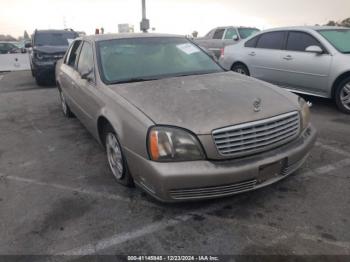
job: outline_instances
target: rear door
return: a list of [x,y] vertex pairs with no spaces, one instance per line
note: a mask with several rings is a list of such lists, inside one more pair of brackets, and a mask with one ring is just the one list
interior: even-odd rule
[[284,76],[281,71],[281,59],[283,55],[283,49],[285,44],[287,32],[283,31],[275,31],[273,32],[268,32],[260,35],[253,39],[251,39],[255,41],[255,47],[250,47],[246,48],[246,61],[249,67],[251,76],[255,77],[259,79],[273,83],[277,83],[281,82]]
[[99,111],[100,105],[102,101],[99,96],[100,93],[96,84],[94,55],[93,48],[93,44],[89,42],[84,41],[82,46],[77,65],[77,70],[78,74],[75,79],[76,85],[75,94],[76,100],[79,104],[82,114],[81,120],[90,131],[94,132],[96,125],[95,119]]
[[[280,84],[294,90],[306,92],[316,93],[320,95],[327,95],[328,91],[327,90],[332,57],[321,43],[312,35],[306,32],[298,31],[289,31],[288,37],[284,54],[281,60],[281,68],[283,75],[283,80]],[[306,49],[311,46],[318,46],[325,52],[321,54],[306,52]]]
[[70,107],[75,114],[79,115],[79,107],[75,98],[74,97],[76,86],[75,80],[78,74],[76,70],[77,64],[77,60],[79,52],[81,47],[82,41],[80,40],[75,40],[72,44],[58,72],[58,76],[59,82],[64,93],[67,102]]
[[220,57],[221,51],[221,47],[222,49],[224,45],[223,40],[226,29],[224,28],[218,28],[220,29],[216,29],[213,35],[213,36],[212,40],[209,40],[208,47],[206,48],[213,52],[217,58]]

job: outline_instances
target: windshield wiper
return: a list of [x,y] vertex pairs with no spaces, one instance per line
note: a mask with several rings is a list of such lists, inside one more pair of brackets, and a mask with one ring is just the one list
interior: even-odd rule
[[110,84],[120,84],[127,83],[142,82],[150,81],[154,80],[158,80],[160,78],[129,78],[131,79],[127,79],[118,81],[111,82]]
[[174,77],[192,76],[193,75],[203,75],[217,73],[221,72],[219,71],[204,71],[202,72],[192,72],[176,75]]

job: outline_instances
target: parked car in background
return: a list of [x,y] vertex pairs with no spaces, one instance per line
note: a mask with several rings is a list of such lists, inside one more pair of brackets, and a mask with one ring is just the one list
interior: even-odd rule
[[[31,57],[30,61],[32,74],[35,78],[38,85],[42,85],[49,81],[54,81],[55,77],[54,75],[56,62],[63,57],[69,45],[79,35],[75,32],[70,30],[36,30],[32,36],[32,48]],[[27,43],[26,47],[30,46]]]
[[0,43],[0,54],[7,54],[22,53],[23,51],[23,50],[14,44],[15,43],[2,41]]
[[294,27],[273,29],[265,31],[245,41],[234,46],[226,47],[220,61],[221,65],[225,68],[242,74],[249,75],[274,84],[294,92],[334,99],[339,109],[346,113],[350,113],[350,29],[338,27],[317,27]]
[[56,75],[63,114],[68,117],[76,116],[106,149],[108,163],[112,173],[117,181],[125,185],[130,185],[134,183],[153,196],[163,201],[178,201],[213,198],[230,195],[252,190],[269,185],[286,177],[298,169],[307,157],[316,139],[316,132],[310,123],[308,106],[304,100],[293,94],[274,86],[258,80],[223,70],[214,60],[183,36],[144,34],[95,35],[75,40],[63,59],[56,64]]
[[226,27],[219,27],[213,29],[202,38],[196,38],[192,40],[202,47],[208,50],[213,52],[217,58],[219,58],[222,50],[225,46],[235,44],[244,39],[260,31],[256,28],[244,27],[238,27],[228,26]]

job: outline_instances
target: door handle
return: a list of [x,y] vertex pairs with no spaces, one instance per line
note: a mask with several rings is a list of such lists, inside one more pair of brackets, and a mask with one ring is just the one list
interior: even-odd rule
[[293,57],[290,55],[286,55],[288,56],[283,57],[283,59],[288,61],[293,60]]
[[256,56],[256,53],[254,52],[249,53],[250,56]]

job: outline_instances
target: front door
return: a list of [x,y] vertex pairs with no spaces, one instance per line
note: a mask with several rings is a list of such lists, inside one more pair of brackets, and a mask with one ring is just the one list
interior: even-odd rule
[[[289,33],[285,51],[281,60],[280,66],[283,73],[283,79],[279,84],[290,89],[302,92],[313,93],[321,95],[326,95],[329,93],[328,86],[330,69],[332,61],[332,57],[315,37],[305,32],[291,31]],[[318,46],[325,52],[321,54],[307,52],[306,49],[311,46]]]

